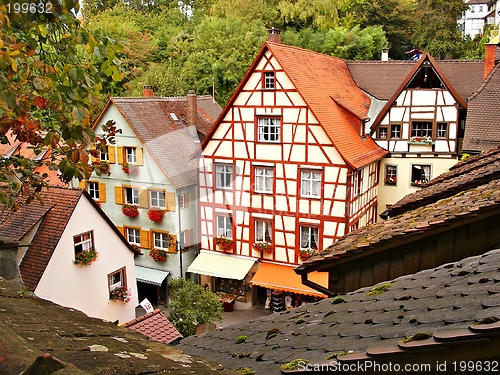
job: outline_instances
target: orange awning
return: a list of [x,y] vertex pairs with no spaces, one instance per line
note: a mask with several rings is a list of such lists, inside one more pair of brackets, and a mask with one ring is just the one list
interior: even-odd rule
[[[301,276],[294,272],[294,267],[267,263],[262,263],[252,279],[250,284],[260,286],[271,289],[294,293],[323,297],[327,297],[326,295],[306,286],[301,283]],[[320,273],[316,271],[308,274],[308,279],[326,288],[328,287],[328,273],[324,272]]]

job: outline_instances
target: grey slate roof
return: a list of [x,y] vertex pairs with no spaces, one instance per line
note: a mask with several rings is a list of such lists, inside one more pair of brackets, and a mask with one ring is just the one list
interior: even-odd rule
[[463,146],[464,151],[478,152],[486,150],[500,145],[500,64],[497,64],[490,73],[476,93],[469,98],[469,103],[465,131]]
[[[348,67],[355,81],[361,89],[380,100],[387,100],[392,96],[414,67],[416,62],[407,60],[391,60],[389,61],[347,61]],[[437,64],[449,80],[458,94],[465,100],[470,96],[481,86],[483,79],[483,60],[436,60]]]
[[232,372],[223,370],[221,366],[208,359],[189,356],[177,349],[162,343],[149,340],[130,329],[118,326],[112,323],[89,317],[78,311],[60,306],[45,300],[31,297],[11,283],[0,278],[0,374],[18,374],[30,367],[24,374],[49,374],[66,375],[93,374],[97,375],[118,374],[125,375],[163,373],[188,374],[207,374],[228,375]]
[[[196,126],[187,126],[187,102],[186,97],[180,97],[158,98],[154,97],[124,98],[114,97],[109,100],[115,105],[159,167],[176,188],[186,187],[197,183],[197,166],[189,163],[189,157],[200,147],[198,132],[205,136],[221,110],[220,106],[210,97],[197,97],[198,115]],[[180,121],[174,121],[169,113],[174,113]]]
[[[434,366],[437,360],[461,360],[487,358],[492,355],[500,357],[499,341],[500,323],[474,325],[478,322],[485,323],[486,316],[500,318],[500,248],[485,254],[402,277],[376,285],[388,287],[387,291],[370,295],[373,288],[363,288],[339,297],[332,298],[247,322],[238,324],[204,334],[183,339],[178,347],[188,353],[207,357],[219,362],[228,368],[250,367],[259,374],[277,374],[282,364],[298,358],[309,359],[311,364],[328,362],[327,358],[336,353],[353,352],[336,358],[339,363],[354,363],[367,360],[396,363],[429,363]],[[431,338],[405,343],[399,341],[420,332],[429,333]],[[245,342],[237,345],[235,341],[239,336],[247,336]],[[271,338],[266,337],[272,332],[278,332]]]

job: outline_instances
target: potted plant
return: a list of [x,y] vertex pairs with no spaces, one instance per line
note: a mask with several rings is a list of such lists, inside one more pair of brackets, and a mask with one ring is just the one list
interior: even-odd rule
[[428,136],[413,136],[409,139],[408,143],[413,144],[433,144],[432,137]]
[[137,206],[133,205],[124,205],[122,208],[122,213],[126,216],[130,217],[131,218],[137,217],[139,215],[139,211]]
[[137,165],[133,164],[124,163],[122,167],[122,171],[125,173],[135,177],[136,176],[139,174],[139,169]]
[[119,301],[125,303],[129,302],[131,299],[131,290],[124,287],[118,287],[111,290],[110,295],[110,300],[115,301]]
[[158,262],[165,262],[167,259],[167,255],[168,255],[166,251],[161,249],[155,248],[154,248],[150,250],[149,255],[151,258]]
[[387,176],[384,180],[385,185],[396,185],[397,181],[397,178],[394,176]]
[[97,259],[98,254],[94,248],[90,248],[89,250],[78,252],[75,256],[74,264],[82,266],[84,266],[88,265]]
[[318,252],[316,248],[309,248],[307,249],[300,249],[299,252],[299,258],[303,261],[304,261],[317,254]]
[[222,236],[214,237],[214,241],[215,245],[219,247],[222,251],[227,252],[232,252],[234,249],[234,240],[230,238]]
[[165,215],[166,211],[167,210],[163,210],[155,208],[156,209],[151,209],[147,211],[148,219],[152,221],[157,223],[161,223],[164,215]]
[[417,180],[416,180],[411,182],[411,186],[418,187],[422,187],[426,182],[427,181]]
[[269,241],[256,241],[258,242],[254,242],[252,246],[253,246],[254,250],[255,250],[259,252],[268,254],[272,254],[272,253],[274,249],[273,244]]

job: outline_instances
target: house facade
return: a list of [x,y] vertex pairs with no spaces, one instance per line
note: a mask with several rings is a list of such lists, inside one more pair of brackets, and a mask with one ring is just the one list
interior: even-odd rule
[[[314,291],[297,291],[292,286],[293,273],[285,273],[304,258],[327,246],[351,230],[375,221],[377,216],[377,192],[380,160],[386,153],[364,131],[370,99],[355,85],[343,60],[279,43],[279,33],[273,29],[270,35],[270,41],[265,44],[202,145],[199,160],[199,172],[201,243],[202,254],[195,261],[189,271],[200,274],[201,281],[217,291],[224,291],[224,285],[232,284],[237,296],[253,303],[265,292],[263,288],[314,295]],[[240,276],[231,275],[221,267],[217,269],[210,257],[231,261],[248,260]]]
[[490,0],[464,0],[469,6],[465,12],[463,16],[459,21],[459,27],[464,37],[469,36],[472,40],[478,35],[483,33],[484,27],[486,23],[486,17],[491,13],[491,9]]
[[124,239],[116,228],[88,194],[82,190],[57,187],[53,187],[41,192],[42,205],[36,200],[27,205],[20,203],[17,212],[5,207],[1,213],[0,231],[3,235],[14,239],[22,244],[19,248],[17,256],[21,277],[25,288],[40,298],[81,311],[87,315],[115,322],[127,322],[135,317],[135,307],[138,303],[137,289],[135,279],[134,250]]
[[199,147],[199,143],[221,109],[211,97],[205,96],[199,97],[191,91],[187,97],[156,98],[151,88],[146,88],[144,98],[111,98],[95,122],[95,130],[98,135],[103,134],[102,126],[112,119],[118,129],[114,144],[109,144],[105,150],[99,150],[92,162],[101,164],[110,171],[99,176],[95,175],[81,184],[100,205],[130,244],[140,250],[143,255],[136,258],[136,264],[140,299],[147,298],[156,305],[160,301],[167,301],[168,277],[184,276],[187,267],[194,258],[198,247],[198,237],[197,180],[196,165],[189,164],[189,157]]
[[[371,96],[371,111],[373,118],[367,129],[377,144],[389,153],[381,162],[381,181],[378,193],[378,212],[380,213],[406,195],[414,192],[431,179],[445,172],[456,163],[461,154],[468,103],[465,99],[481,86],[484,65],[482,61],[437,61],[425,53],[417,62],[352,62],[349,66],[356,82]],[[379,73],[380,83],[367,82],[373,73]],[[395,83],[391,75],[399,78]],[[369,68],[374,68],[374,72],[369,74]],[[379,87],[387,83],[386,87]]]

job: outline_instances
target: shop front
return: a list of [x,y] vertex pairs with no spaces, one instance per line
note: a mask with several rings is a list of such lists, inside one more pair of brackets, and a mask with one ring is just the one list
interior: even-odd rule
[[168,289],[167,278],[170,272],[136,265],[135,268],[139,302],[146,298],[157,307],[161,303],[167,303]]
[[[254,295],[257,301],[265,298],[265,308],[278,312],[305,304],[314,302],[327,297],[326,295],[319,292],[302,284],[301,276],[294,272],[294,266],[290,266],[271,263],[262,263],[250,282],[254,291]],[[310,280],[326,288],[328,285],[328,273],[313,272],[308,275]]]
[[256,260],[251,258],[206,251],[201,251],[188,268],[187,272],[195,273],[200,275],[200,284],[205,286],[216,293],[220,298],[225,311],[232,311],[236,302],[247,304],[252,303],[250,281],[256,270]]

